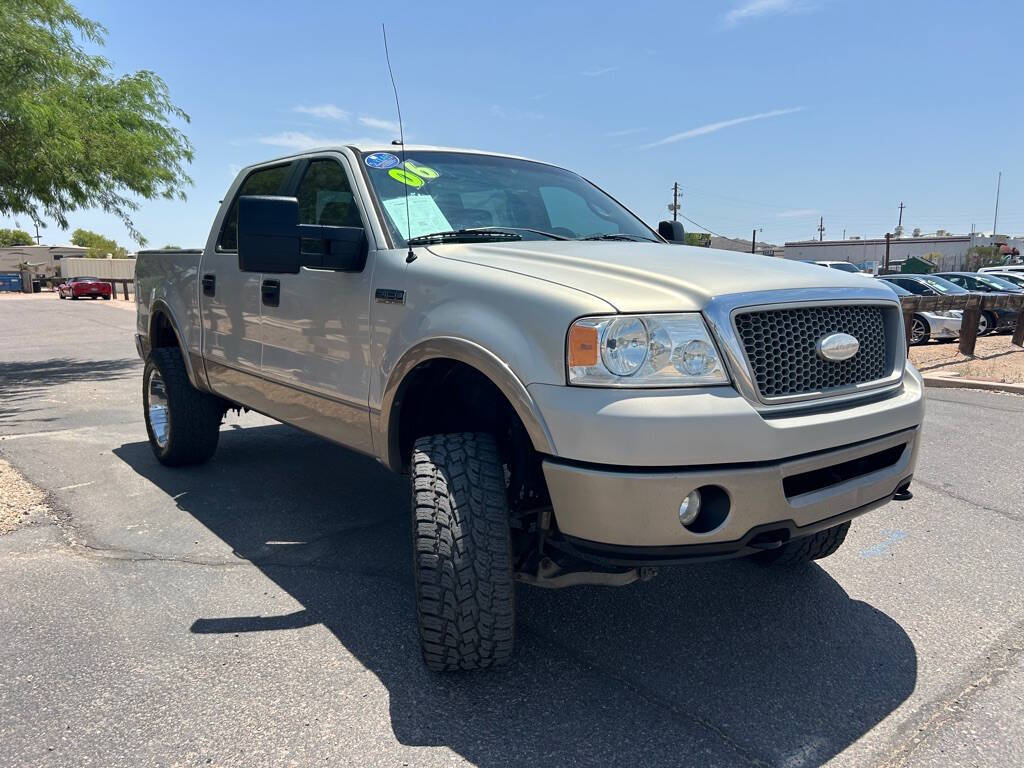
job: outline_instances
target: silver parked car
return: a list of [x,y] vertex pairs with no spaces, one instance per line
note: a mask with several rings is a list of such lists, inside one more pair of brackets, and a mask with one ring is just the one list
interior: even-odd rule
[[[914,313],[911,326],[909,330],[909,341],[911,345],[918,345],[926,343],[931,339],[942,340],[955,340],[960,336],[962,321],[962,310],[942,310],[937,312],[925,311]],[[901,296],[910,296],[915,294],[893,281],[885,279],[884,283]]]

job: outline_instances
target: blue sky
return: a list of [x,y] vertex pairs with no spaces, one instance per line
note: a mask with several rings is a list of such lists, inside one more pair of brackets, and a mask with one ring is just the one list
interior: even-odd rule
[[[905,202],[904,226],[925,231],[991,230],[997,171],[1003,171],[1000,232],[1024,233],[1024,104],[1021,82],[1024,6],[1017,2],[953,2],[822,0],[724,0],[720,2],[576,2],[458,3],[219,2],[138,3],[83,0],[78,8],[108,28],[107,54],[119,72],[150,68],[166,79],[173,99],[193,118],[186,130],[196,148],[188,202],[143,202],[135,222],[152,244],[201,245],[222,196],[238,168],[316,142],[393,138],[394,103],[383,55],[380,24],[386,21],[408,141],[498,150],[555,162],[589,177],[653,224],[666,216],[674,180],[684,189],[683,214],[716,233],[749,237],[752,227],[763,228],[760,238],[777,243],[816,236],[819,215],[825,216],[826,238],[879,235],[896,225],[898,203]],[[71,215],[71,223],[129,242],[123,226],[110,215],[85,210]],[[69,236],[50,225],[43,242],[65,242]]]

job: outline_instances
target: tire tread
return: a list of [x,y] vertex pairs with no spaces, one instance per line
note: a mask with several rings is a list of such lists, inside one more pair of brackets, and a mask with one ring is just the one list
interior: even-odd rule
[[510,658],[514,645],[514,586],[508,518],[503,472],[494,438],[482,433],[456,433],[422,437],[415,442],[412,457],[412,501],[417,614],[423,657],[428,668],[435,671],[474,670],[503,664]]
[[[163,377],[168,399],[168,416],[171,428],[168,444],[163,450],[157,444],[148,421],[148,401],[144,392],[144,400],[147,409],[146,424],[151,446],[158,460],[166,466],[183,466],[203,463],[210,459],[216,450],[219,438],[219,428],[225,411],[223,399],[196,389],[189,380],[180,349],[176,347],[161,347],[151,350],[149,365],[155,365]],[[144,391],[148,384],[149,375],[144,375]]]

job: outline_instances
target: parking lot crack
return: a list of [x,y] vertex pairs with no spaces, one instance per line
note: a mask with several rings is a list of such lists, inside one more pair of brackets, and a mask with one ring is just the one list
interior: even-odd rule
[[931,490],[972,506],[1001,516],[1015,522],[1024,522],[1024,515],[996,507],[989,506],[966,497],[957,493],[951,489],[945,486],[932,483],[915,476],[914,485],[921,485]]
[[939,698],[921,710],[923,716],[903,727],[902,732],[912,731],[910,735],[904,738],[881,764],[879,768],[900,768],[906,765],[918,748],[945,729],[959,722],[967,713],[971,705],[982,693],[998,684],[1000,680],[1016,667],[1024,651],[1024,622],[1012,626],[994,646],[984,656],[981,663],[971,670],[966,682],[956,686],[946,695]]

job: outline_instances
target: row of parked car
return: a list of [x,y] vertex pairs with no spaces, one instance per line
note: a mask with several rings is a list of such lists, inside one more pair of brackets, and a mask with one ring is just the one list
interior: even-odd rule
[[[931,274],[899,274],[877,276],[901,295],[943,296],[974,293],[1024,295],[1024,265],[1009,265],[983,268],[977,272],[946,272]],[[931,340],[954,340],[959,337],[962,321],[962,310],[924,311],[915,313],[909,333],[911,345],[923,344]],[[979,319],[978,334],[985,335],[996,332],[1013,332],[1017,322],[1017,311],[1009,308],[984,309]],[[860,271],[847,262],[817,262],[822,266],[849,271]]]

